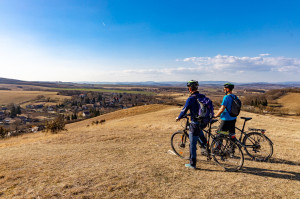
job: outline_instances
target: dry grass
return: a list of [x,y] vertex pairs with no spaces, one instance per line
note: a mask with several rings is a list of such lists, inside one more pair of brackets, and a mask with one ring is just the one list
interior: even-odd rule
[[286,109],[288,112],[293,113],[298,113],[300,110],[300,93],[288,93],[288,94],[284,96],[277,100],[278,103],[283,105],[282,109]]
[[7,104],[12,103],[12,102],[16,104],[23,103],[29,101],[35,100],[37,96],[42,95],[46,98],[50,97],[48,98],[55,100],[61,101],[64,99],[69,98],[71,97],[65,96],[57,95],[57,92],[53,92],[37,91],[13,91],[0,90],[0,94],[1,96],[0,101],[0,105],[4,105]]
[[[242,172],[226,172],[212,162],[207,162],[203,157],[199,158],[198,170],[190,170],[184,167],[185,161],[167,152],[170,148],[170,138],[173,132],[181,128],[179,123],[174,122],[180,110],[178,107],[158,105],[150,105],[115,112],[80,122],[67,125],[67,132],[54,135],[39,133],[4,140],[0,140],[0,197],[7,198],[298,198],[300,193],[300,152],[299,120],[295,119],[270,116],[264,116],[242,112],[242,116],[248,116],[253,117],[248,126],[268,129],[267,134],[273,141],[275,151],[271,162],[254,162],[246,159]],[[92,121],[106,119],[105,124],[91,125]],[[238,126],[242,125],[239,120]]]
[[24,85],[8,84],[0,84],[1,89],[2,88],[6,88],[10,89],[14,91],[21,91],[25,89],[49,89],[49,87],[36,86],[30,85]]

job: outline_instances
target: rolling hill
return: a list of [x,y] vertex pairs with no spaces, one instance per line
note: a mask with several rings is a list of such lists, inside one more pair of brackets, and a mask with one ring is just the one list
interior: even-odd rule
[[[266,116],[243,112],[240,115],[254,118],[247,123],[248,127],[267,128],[266,134],[274,141],[274,155],[270,162],[256,162],[246,159],[243,170],[238,172],[224,172],[222,168],[207,160],[203,157],[199,157],[198,170],[189,170],[183,166],[187,161],[169,153],[170,148],[170,138],[173,132],[182,128],[180,122],[176,123],[175,119],[180,111],[180,107],[162,105],[147,105],[114,112],[91,119],[67,125],[68,131],[55,134],[36,133],[0,140],[0,198],[7,198],[298,198],[300,193],[300,136],[299,132],[300,126],[299,119],[277,117],[268,115]],[[106,119],[104,124],[93,125],[93,121],[97,121]],[[242,126],[239,119],[237,126]]]

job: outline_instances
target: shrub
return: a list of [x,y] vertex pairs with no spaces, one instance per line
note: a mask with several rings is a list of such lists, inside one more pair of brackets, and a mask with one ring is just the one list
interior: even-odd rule
[[46,122],[45,129],[46,132],[57,133],[61,131],[67,130],[65,128],[65,124],[64,117],[65,116],[61,115],[59,116],[55,119],[56,120]]
[[0,130],[0,137],[3,138],[8,134],[8,130],[3,128],[1,125]]

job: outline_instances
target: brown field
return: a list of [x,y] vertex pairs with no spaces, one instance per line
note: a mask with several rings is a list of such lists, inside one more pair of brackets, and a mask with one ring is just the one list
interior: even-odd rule
[[[206,161],[203,157],[199,158],[197,170],[189,170],[183,166],[188,162],[168,153],[170,149],[170,138],[173,132],[181,128],[179,123],[174,122],[181,107],[158,105],[148,105],[114,112],[91,119],[67,125],[68,131],[53,135],[43,133],[29,134],[0,141],[0,197],[5,198],[299,198],[300,192],[300,136],[299,132],[300,124],[299,119],[277,117],[268,115],[266,116],[243,112],[240,115],[254,118],[248,122],[248,127],[267,128],[267,134],[274,143],[274,155],[270,162],[255,162],[247,159],[242,170],[238,172],[224,172],[222,168],[211,162]],[[92,125],[92,121],[106,119],[104,124]],[[237,126],[242,126],[239,119]]]
[[1,89],[2,88],[6,88],[10,89],[14,91],[21,91],[27,89],[49,89],[49,87],[36,86],[30,85],[24,85],[8,84],[0,84]]
[[300,93],[288,93],[288,94],[284,96],[277,100],[277,102],[284,106],[281,108],[289,110],[290,113],[300,113]]
[[35,100],[37,96],[42,95],[46,98],[51,97],[49,98],[55,100],[59,101],[61,101],[64,99],[69,98],[71,97],[67,96],[57,95],[57,92],[53,92],[37,91],[18,91],[14,90],[10,91],[4,90],[0,90],[0,105],[6,105],[12,103],[18,104],[26,102]]

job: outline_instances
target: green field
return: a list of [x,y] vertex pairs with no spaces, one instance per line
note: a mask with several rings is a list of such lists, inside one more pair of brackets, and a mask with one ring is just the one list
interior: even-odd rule
[[69,90],[86,91],[101,92],[105,93],[103,92],[112,93],[122,93],[137,94],[154,95],[156,95],[156,93],[147,91],[140,91],[124,90],[118,90],[104,89],[100,89],[84,88],[51,88],[51,90]]

